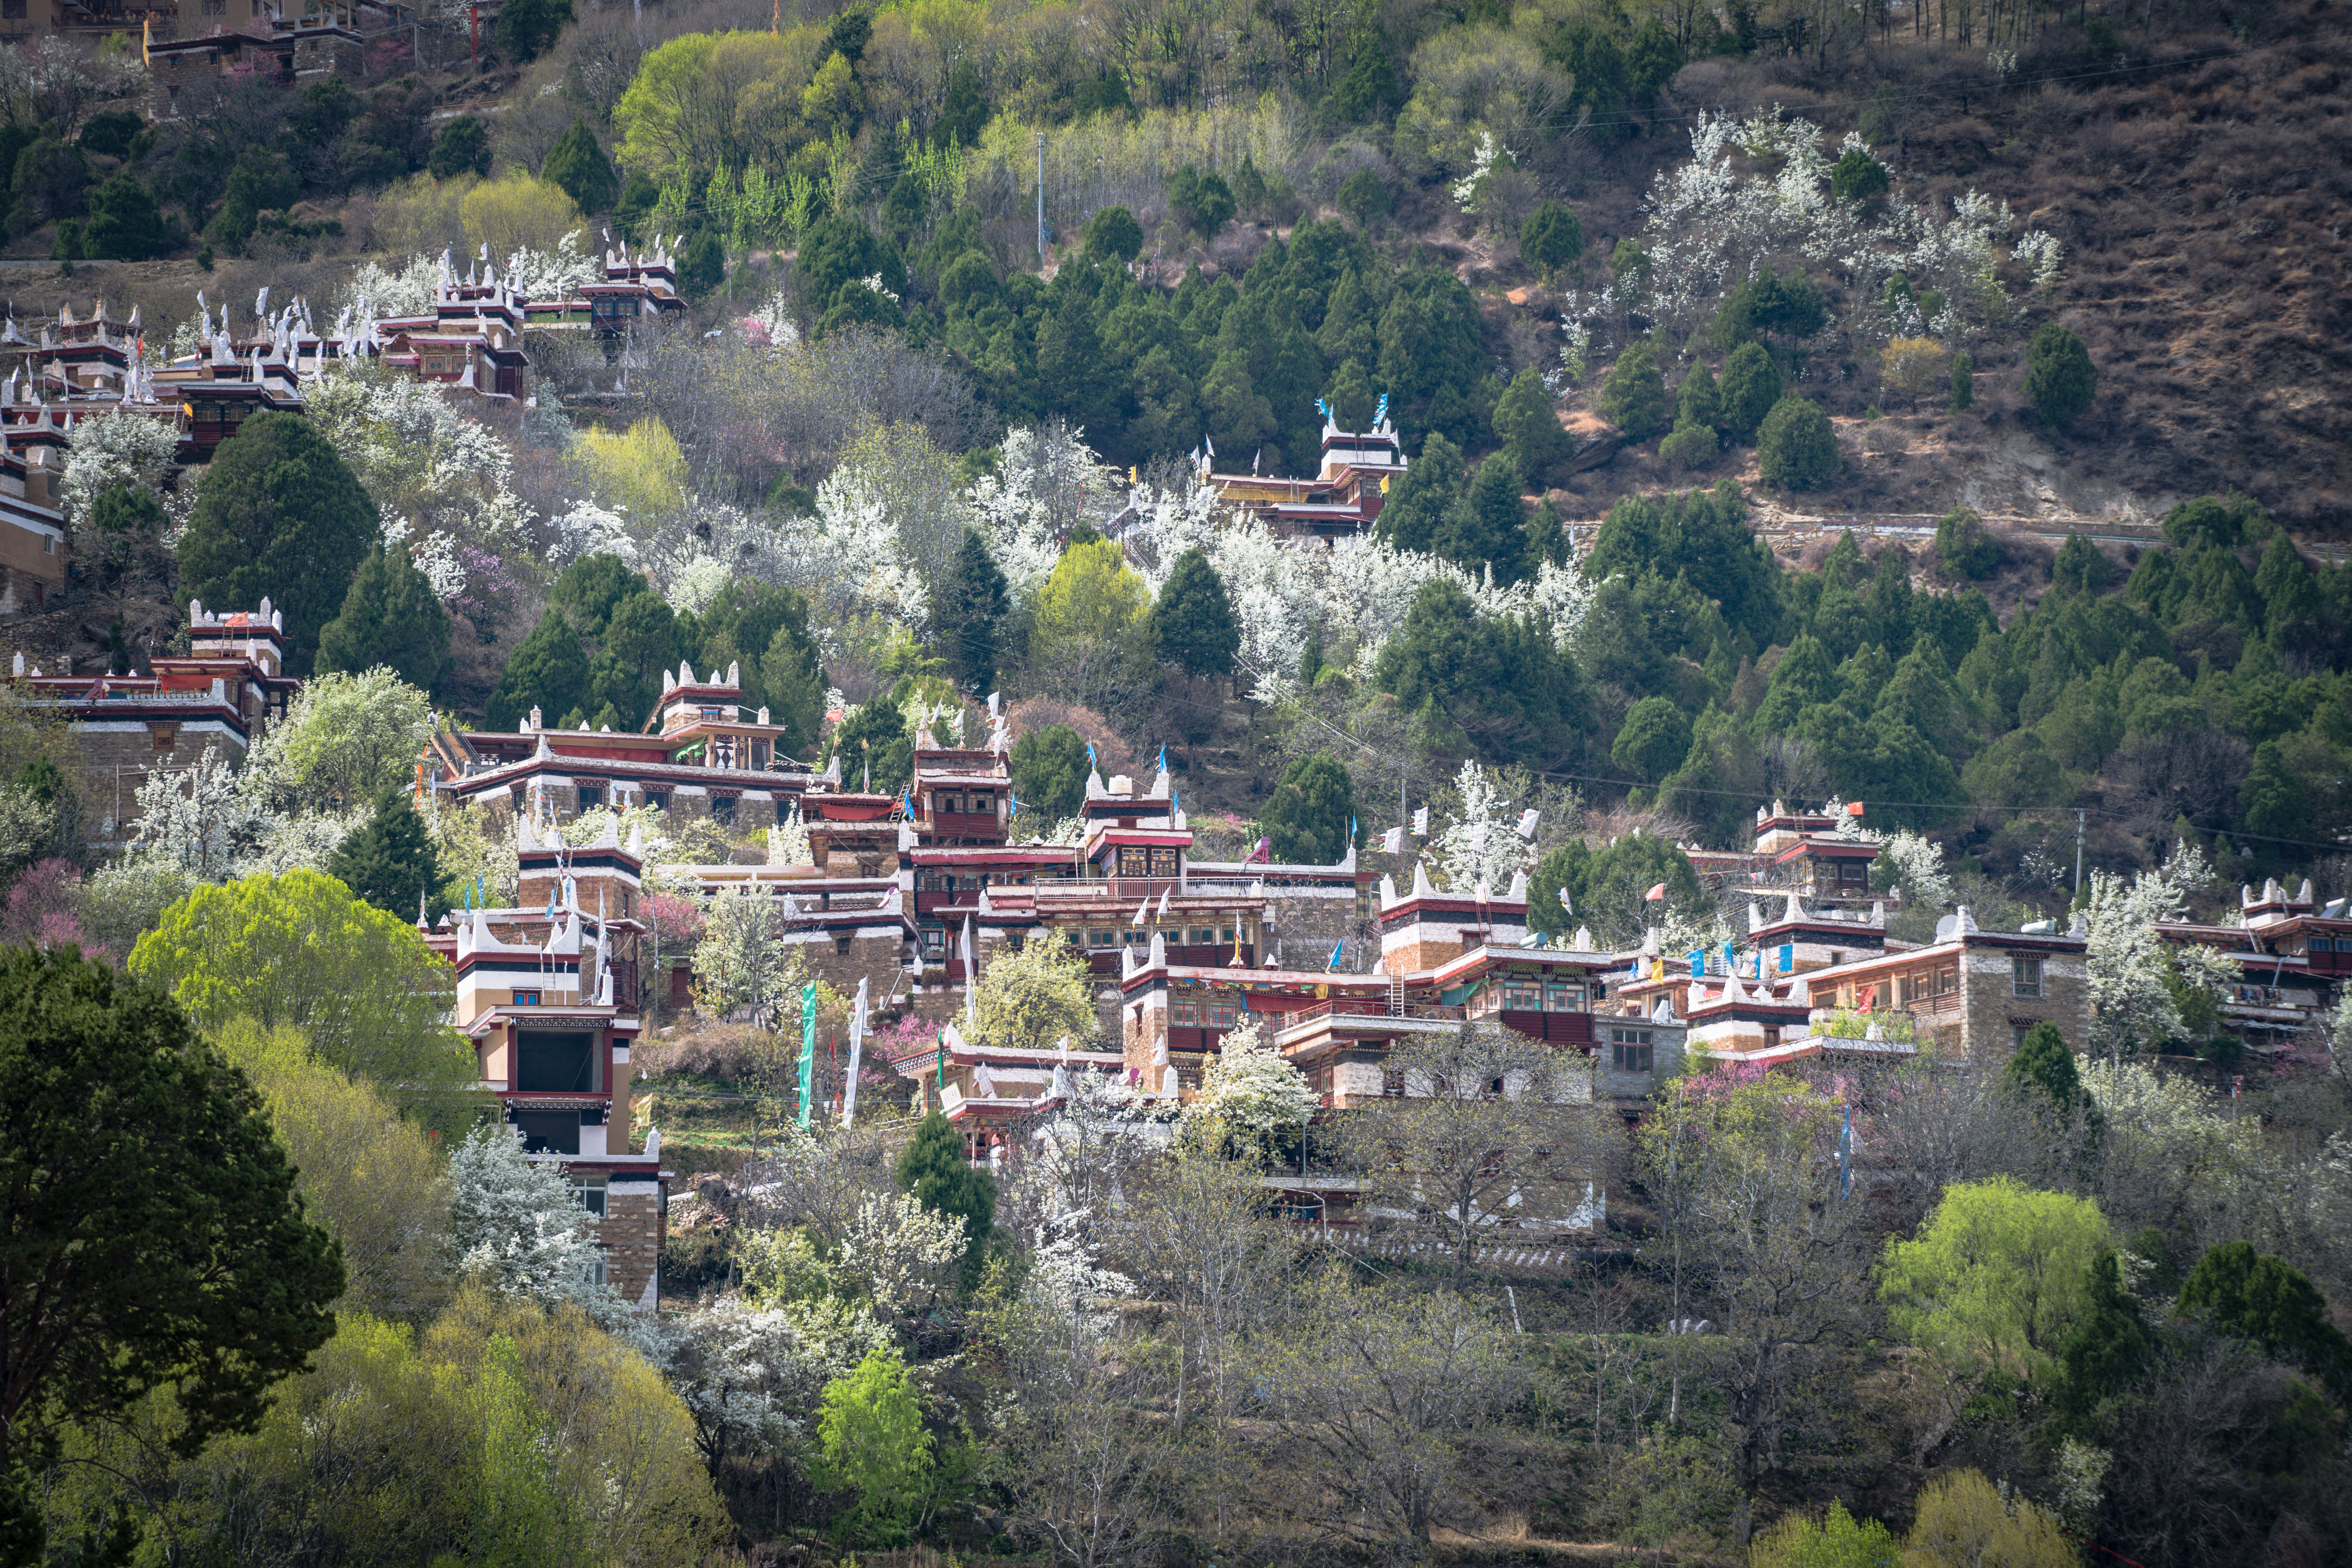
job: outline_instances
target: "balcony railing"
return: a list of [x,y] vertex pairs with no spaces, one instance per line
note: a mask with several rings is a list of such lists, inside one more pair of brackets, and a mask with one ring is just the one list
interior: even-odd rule
[[1410,1021],[1431,1021],[1463,1022],[1467,1016],[1465,1007],[1422,1004],[1391,1005],[1386,998],[1372,997],[1331,999],[1295,1012],[1280,1015],[1284,1021],[1276,1028],[1286,1029],[1326,1019],[1349,1016]]

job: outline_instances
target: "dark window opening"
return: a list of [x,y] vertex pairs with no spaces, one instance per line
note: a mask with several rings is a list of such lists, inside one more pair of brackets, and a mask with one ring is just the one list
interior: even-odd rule
[[521,1110],[515,1113],[515,1122],[523,1134],[525,1152],[576,1155],[580,1151],[581,1115],[575,1110]]
[[593,1049],[595,1038],[593,1032],[533,1032],[520,1033],[517,1045],[518,1065],[515,1089],[521,1091],[568,1092],[593,1092],[596,1088]]
[[737,798],[722,796],[713,796],[710,809],[713,821],[723,826],[732,826],[737,821]]
[[604,805],[604,789],[599,785],[583,785],[579,787],[578,797],[579,809],[583,811],[600,807]]

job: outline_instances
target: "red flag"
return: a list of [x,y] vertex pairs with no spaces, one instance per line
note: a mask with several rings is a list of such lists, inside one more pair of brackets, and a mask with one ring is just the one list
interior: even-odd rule
[[1645,901],[1664,900],[1666,890],[1666,884],[1663,882],[1651,887],[1644,895]]

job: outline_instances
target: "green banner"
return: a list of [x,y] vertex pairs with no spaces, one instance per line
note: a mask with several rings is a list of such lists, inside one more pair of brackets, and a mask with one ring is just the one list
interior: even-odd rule
[[802,1053],[799,1067],[799,1125],[805,1130],[812,1122],[818,989],[814,981],[804,984],[802,1001]]

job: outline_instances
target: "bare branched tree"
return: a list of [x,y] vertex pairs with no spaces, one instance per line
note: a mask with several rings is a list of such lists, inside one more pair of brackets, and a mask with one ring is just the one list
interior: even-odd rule
[[1398,1049],[1390,1067],[1403,1077],[1404,1098],[1353,1117],[1343,1129],[1341,1145],[1362,1168],[1375,1213],[1420,1226],[1452,1254],[1455,1282],[1466,1275],[1479,1246],[1508,1237],[1551,1235],[1592,1223],[1601,1194],[1619,1170],[1622,1138],[1611,1113],[1593,1105],[1589,1066],[1579,1055],[1538,1043],[1494,1023],[1465,1023],[1459,1030]]

